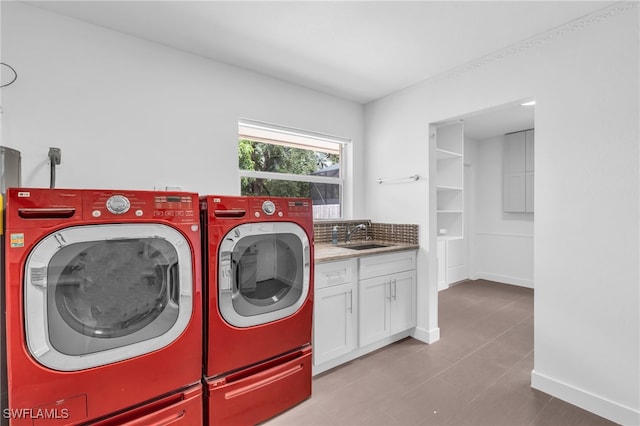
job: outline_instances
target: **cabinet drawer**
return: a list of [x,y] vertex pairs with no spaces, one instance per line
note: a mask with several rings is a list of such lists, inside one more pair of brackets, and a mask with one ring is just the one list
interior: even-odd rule
[[359,279],[364,279],[416,269],[416,253],[412,250],[362,257],[360,260],[360,272]]
[[356,271],[356,259],[350,259],[348,260],[315,264],[315,287],[316,289],[353,282],[355,277],[354,275]]

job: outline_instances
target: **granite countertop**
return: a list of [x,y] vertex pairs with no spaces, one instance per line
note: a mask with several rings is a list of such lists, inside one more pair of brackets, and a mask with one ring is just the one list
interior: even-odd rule
[[[318,263],[344,259],[370,255],[381,254],[398,251],[418,249],[419,245],[376,240],[358,240],[347,244],[341,243],[337,245],[326,243],[319,243],[314,245],[314,261]],[[371,248],[369,249],[357,250],[346,248],[347,245],[358,246],[364,244],[376,244],[383,245],[386,247]]]

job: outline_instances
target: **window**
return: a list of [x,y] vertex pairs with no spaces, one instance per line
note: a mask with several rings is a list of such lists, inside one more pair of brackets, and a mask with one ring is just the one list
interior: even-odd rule
[[241,195],[253,196],[307,197],[313,200],[314,219],[327,219],[340,218],[342,214],[343,175],[342,158],[343,147],[348,140],[244,120],[239,122],[238,160],[241,183]]

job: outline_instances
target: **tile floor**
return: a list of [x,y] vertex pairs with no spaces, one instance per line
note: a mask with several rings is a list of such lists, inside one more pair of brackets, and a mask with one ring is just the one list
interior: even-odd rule
[[613,425],[609,421],[531,388],[530,375],[533,365],[533,290],[481,280],[464,282],[439,293],[439,323],[441,330],[441,340],[430,346],[409,338],[315,377],[313,381],[313,394],[311,398],[264,424],[269,426],[338,425],[527,425],[580,426]]

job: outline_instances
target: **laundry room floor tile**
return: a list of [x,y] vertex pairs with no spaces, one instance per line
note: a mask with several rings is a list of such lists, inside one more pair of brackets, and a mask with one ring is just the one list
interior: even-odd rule
[[313,378],[313,397],[263,424],[270,426],[298,426],[302,425],[329,426],[381,425],[389,426],[430,425],[455,426],[558,426],[602,426],[615,424],[596,415],[531,388],[531,372],[533,368],[533,290],[482,280],[463,282],[439,293],[439,324],[441,331],[441,340],[431,345],[407,338]]

